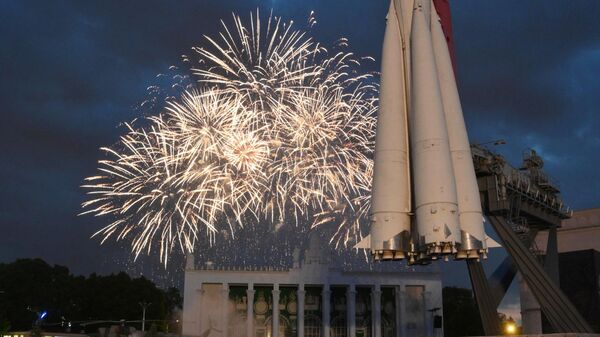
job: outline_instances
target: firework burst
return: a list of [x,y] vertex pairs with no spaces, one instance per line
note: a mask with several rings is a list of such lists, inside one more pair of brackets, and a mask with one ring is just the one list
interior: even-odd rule
[[117,240],[131,237],[133,254],[150,253],[157,244],[164,264],[175,246],[186,252],[192,252],[201,235],[213,239],[224,228],[234,235],[236,228],[265,222],[311,227],[335,224],[331,240],[336,245],[352,243],[361,233],[361,223],[367,215],[371,183],[376,101],[376,88],[368,84],[370,75],[358,72],[359,63],[349,52],[336,52],[332,55],[304,32],[293,28],[293,24],[272,16],[262,23],[258,12],[250,17],[250,26],[245,26],[239,16],[233,15],[233,30],[224,23],[219,38],[206,37],[207,47],[195,48],[193,57],[185,56],[185,62],[196,61],[190,70],[198,84],[190,85],[178,95],[167,100],[161,114],[146,119],[147,125],[137,128],[128,124],[127,134],[113,148],[103,148],[108,158],[99,162],[99,175],[88,178],[84,186],[92,198],[83,204],[86,213],[112,217],[112,222],[95,234],[106,240],[114,236]]

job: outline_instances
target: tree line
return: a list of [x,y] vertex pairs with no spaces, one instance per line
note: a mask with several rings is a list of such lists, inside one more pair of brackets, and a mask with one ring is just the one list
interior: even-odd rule
[[[144,277],[133,278],[123,272],[104,276],[92,274],[87,277],[72,275],[67,267],[56,265],[52,266],[40,259],[19,259],[12,263],[0,264],[0,331],[18,331],[29,330],[36,325],[46,331],[59,331],[86,332],[97,331],[100,322],[89,324],[93,321],[103,321],[105,325],[110,325],[107,321],[125,321],[141,320],[142,310],[140,303],[150,303],[146,311],[146,320],[157,323],[159,330],[167,330],[169,325],[175,323],[173,315],[177,308],[181,308],[182,298],[177,288],[161,289]],[[140,322],[127,325],[141,326]]]

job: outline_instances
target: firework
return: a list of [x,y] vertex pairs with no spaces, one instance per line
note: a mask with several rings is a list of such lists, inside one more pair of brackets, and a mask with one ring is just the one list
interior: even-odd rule
[[272,16],[262,23],[258,12],[250,17],[250,25],[245,26],[239,16],[233,15],[233,30],[224,23],[218,39],[207,37],[205,48],[194,48],[195,53],[183,60],[195,64],[189,69],[196,84],[188,85],[179,94],[170,97],[159,115],[145,119],[145,125],[137,127],[128,124],[127,132],[113,148],[103,148],[108,158],[100,162],[99,175],[88,178],[84,186],[92,198],[83,204],[86,213],[111,217],[113,222],[96,233],[105,240],[130,238],[135,256],[159,246],[161,261],[166,263],[173,248],[192,253],[200,237],[207,236],[213,241],[224,228],[234,235],[236,228],[265,222],[312,228],[335,223],[331,241],[337,245],[352,242],[361,234],[361,224],[367,214],[371,183],[376,101],[376,88],[368,84],[370,75],[358,72],[359,62],[348,52],[336,52],[332,55],[304,32],[293,28],[293,24]]

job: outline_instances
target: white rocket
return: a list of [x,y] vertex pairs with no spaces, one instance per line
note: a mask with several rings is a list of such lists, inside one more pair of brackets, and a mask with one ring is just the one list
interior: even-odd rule
[[356,248],[370,248],[375,258],[384,260],[408,258],[414,262],[453,256],[458,259],[478,258],[487,251],[480,198],[469,143],[448,46],[436,11],[431,0],[391,0],[383,45],[379,112],[377,128],[371,214],[371,233]]

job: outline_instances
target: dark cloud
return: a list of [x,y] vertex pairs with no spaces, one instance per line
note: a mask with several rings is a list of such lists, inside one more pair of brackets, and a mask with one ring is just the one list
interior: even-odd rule
[[597,112],[600,81],[596,75],[600,67],[600,22],[596,19],[600,13],[600,3],[584,1],[556,2],[540,1],[516,1],[486,2],[468,1],[453,2],[454,25],[460,86],[464,108],[472,140],[483,141],[504,137],[510,144],[500,149],[515,165],[519,164],[521,151],[528,147],[534,147],[546,157],[546,169],[560,181],[565,201],[577,208],[593,207],[600,204],[599,178],[596,167],[600,160],[597,154],[600,150],[597,131],[600,126],[600,117]]
[[593,2],[576,2],[563,3],[532,1],[526,2],[508,1],[491,4],[471,0],[455,4],[455,26],[461,85],[466,113],[470,115],[489,111],[515,128],[531,130],[529,122],[535,122],[538,130],[546,132],[564,131],[560,122],[573,120],[573,103],[570,99],[570,76],[564,72],[575,57],[591,48],[597,48],[600,41],[600,25],[597,20],[597,15],[600,11],[600,4]]
[[[246,16],[259,9],[265,18],[274,6],[274,14],[295,20],[296,26],[305,27],[310,10],[317,10],[319,40],[328,44],[347,34],[356,42],[358,54],[378,53],[379,43],[372,39],[372,33],[380,37],[383,26],[378,18],[385,5],[364,17],[368,6],[358,1],[350,1],[340,9],[317,1],[282,3],[238,0],[218,3],[214,1],[192,1],[173,3],[158,1],[123,2],[119,1],[86,2],[74,1],[5,1],[0,4],[0,35],[3,46],[0,50],[0,100],[2,107],[0,173],[3,179],[0,194],[0,225],[2,229],[2,245],[10,249],[3,250],[0,259],[6,261],[19,257],[42,256],[51,262],[69,265],[76,273],[103,272],[122,269],[129,260],[122,244],[110,245],[110,248],[120,247],[121,254],[98,246],[98,241],[88,239],[104,222],[90,217],[77,217],[84,195],[79,187],[84,177],[94,174],[97,161],[102,156],[97,148],[115,143],[123,129],[118,125],[139,116],[134,107],[144,99],[146,88],[155,83],[157,74],[165,71],[193,46],[201,44],[205,35],[214,35],[220,28],[220,17],[229,20],[233,11]],[[365,23],[361,30],[351,29],[357,22]],[[369,27],[368,19],[377,22],[377,27]],[[111,261],[113,256],[123,262],[117,265]]]
[[[136,117],[140,113],[133,108],[144,98],[146,88],[157,80],[155,76],[203,41],[203,34],[213,35],[219,30],[220,18],[229,19],[232,10],[244,15],[259,8],[265,17],[272,6],[275,14],[294,20],[302,28],[310,12],[315,11],[318,24],[313,30],[318,41],[328,45],[342,36],[349,37],[352,49],[359,55],[370,55],[379,60],[387,1],[252,0],[210,1],[14,1],[0,1],[0,98],[2,113],[0,128],[0,194],[1,262],[27,256],[41,256],[54,263],[67,264],[77,273],[104,272],[125,268],[129,260],[122,243],[99,247],[97,241],[87,239],[103,224],[102,219],[76,216],[85,197],[79,187],[84,177],[94,174],[100,146],[114,144],[122,130],[119,125]],[[600,86],[600,3],[587,1],[496,1],[463,0],[452,2],[460,87],[466,117],[472,140],[476,143],[504,137],[510,143],[498,149],[518,166],[522,149],[533,146],[545,156],[548,171],[561,182],[565,201],[577,208],[597,206],[600,202],[600,135],[599,98]],[[445,276],[448,283],[467,284],[465,273],[460,276]],[[497,261],[504,255],[493,253],[492,260]],[[367,67],[377,71],[376,63]]]

